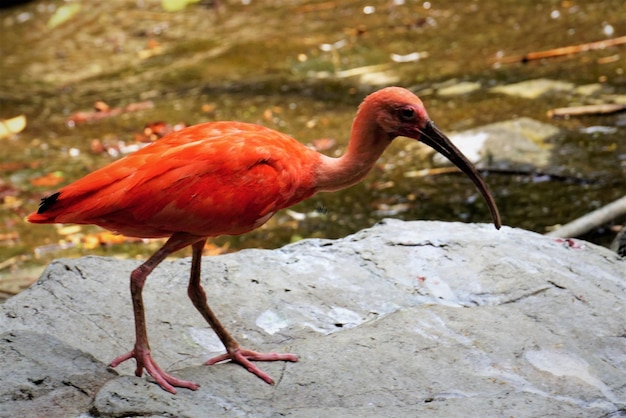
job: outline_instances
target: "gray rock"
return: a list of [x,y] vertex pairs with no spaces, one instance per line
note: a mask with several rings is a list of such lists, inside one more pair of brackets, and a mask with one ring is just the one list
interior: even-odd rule
[[450,80],[450,82],[437,87],[437,94],[442,97],[457,96],[467,94],[481,89],[481,85],[479,82],[463,81],[459,82],[455,80]]
[[67,345],[54,336],[26,331],[12,331],[0,334],[1,381],[0,388],[0,417],[57,417],[76,416],[88,410],[96,393],[106,381],[118,375],[114,372],[106,369],[106,365],[89,354]]
[[[107,417],[136,416],[218,417],[223,416],[364,416],[556,416],[565,417],[618,416],[626,413],[626,262],[610,251],[579,240],[557,240],[507,226],[498,232],[490,225],[390,220],[340,240],[305,240],[277,250],[250,250],[204,259],[203,276],[210,304],[242,345],[266,351],[289,351],[301,355],[298,363],[261,363],[261,367],[276,379],[271,387],[235,364],[201,366],[206,359],[223,349],[185,296],[190,259],[164,262],[148,280],[144,293],[151,344],[156,362],[175,375],[201,384],[199,391],[180,389],[175,396],[163,391],[148,378],[134,378],[132,361],[121,365],[112,379],[103,363],[130,349],[134,340],[128,274],[139,262],[95,257],[54,261],[34,286],[0,306],[0,331],[19,336],[32,331],[52,335],[71,347],[67,352],[85,351],[102,363],[87,394],[95,393],[92,404],[81,411]],[[26,404],[9,399],[2,407],[14,416],[22,415]],[[22,369],[27,375],[39,376],[39,365],[27,363]],[[1,382],[11,370],[0,357]],[[91,366],[76,365],[85,373],[97,373]],[[64,377],[56,377],[57,387],[63,386]],[[1,350],[8,350],[4,338]]]
[[536,99],[545,94],[557,92],[568,92],[573,91],[576,86],[572,83],[564,81],[545,79],[534,79],[506,85],[493,87],[489,90],[494,93],[498,93],[530,99]]
[[[490,124],[450,135],[451,141],[475,164],[480,168],[491,168],[526,169],[543,168],[548,166],[552,155],[550,141],[561,133],[558,127],[529,118],[523,117],[516,119]],[[434,154],[433,159],[440,164],[452,164],[440,154]]]
[[610,248],[622,257],[626,257],[626,227],[622,227],[611,244]]

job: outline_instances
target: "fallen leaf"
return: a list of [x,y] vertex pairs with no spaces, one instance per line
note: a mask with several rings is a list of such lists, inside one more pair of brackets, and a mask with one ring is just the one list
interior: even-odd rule
[[94,103],[94,109],[97,111],[101,112],[105,112],[110,111],[111,108],[110,107],[106,102],[99,100]]
[[6,196],[2,199],[2,203],[0,206],[2,209],[7,210],[12,209],[16,209],[22,206],[23,201],[17,197],[9,195],[10,196]]
[[140,240],[140,239],[132,237],[128,237],[120,234],[116,234],[112,232],[108,231],[102,231],[97,234],[98,239],[101,244],[108,245],[121,244],[127,242],[132,242]]
[[91,250],[96,248],[100,246],[101,243],[97,235],[93,234],[88,234],[83,238],[82,242],[82,246],[84,249]]
[[155,141],[173,132],[181,130],[185,128],[187,124],[181,123],[174,125],[172,125],[166,122],[160,121],[152,122],[146,124],[142,133],[138,133],[134,135],[134,139],[139,142],[147,143]]
[[168,12],[175,12],[180,11],[186,8],[190,4],[197,3],[201,0],[162,0],[161,5],[164,10]]
[[91,140],[90,147],[91,152],[95,154],[100,154],[104,152],[105,152],[105,147],[101,140],[97,138],[95,138]]
[[58,172],[53,172],[37,178],[31,180],[31,184],[35,186],[44,186],[46,187],[55,186],[62,182],[64,178],[63,173],[56,171]]
[[216,110],[217,106],[216,104],[212,103],[206,103],[201,106],[201,111],[205,113],[212,113]]
[[57,232],[60,235],[66,236],[68,235],[72,235],[76,234],[82,230],[82,227],[79,225],[67,225],[69,226],[64,226],[58,227]]
[[223,254],[228,252],[230,247],[230,242],[227,241],[223,246],[215,245],[215,244],[208,241],[207,241],[203,249],[203,255],[218,255]]
[[0,120],[0,138],[4,138],[20,132],[25,128],[26,124],[26,115],[21,115],[8,119]]
[[47,25],[48,29],[52,29],[64,23],[69,20],[77,14],[81,8],[81,5],[77,3],[70,3],[62,6],[58,8],[48,21]]
[[147,123],[143,132],[144,136],[144,140],[141,142],[152,142],[163,137],[169,133],[173,132],[173,127],[169,124],[165,122],[161,121]]

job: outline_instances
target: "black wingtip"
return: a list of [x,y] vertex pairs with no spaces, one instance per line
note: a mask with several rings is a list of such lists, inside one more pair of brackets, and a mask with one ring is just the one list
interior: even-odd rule
[[55,193],[47,197],[42,198],[38,209],[37,212],[39,214],[43,213],[52,207],[57,200],[60,195],[60,191]]

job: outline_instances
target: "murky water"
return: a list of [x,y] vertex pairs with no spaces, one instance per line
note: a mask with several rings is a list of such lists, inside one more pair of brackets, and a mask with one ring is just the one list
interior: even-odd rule
[[[306,144],[323,137],[336,140],[326,153],[339,154],[344,151],[354,110],[364,95],[384,84],[408,86],[422,97],[431,116],[446,133],[522,116],[534,118],[563,128],[563,134],[557,139],[551,169],[575,180],[556,181],[522,175],[489,174],[487,178],[507,225],[543,232],[550,225],[563,223],[623,196],[626,186],[626,116],[620,114],[561,120],[548,120],[546,110],[576,104],[571,93],[563,92],[532,100],[489,93],[489,87],[543,77],[584,85],[599,82],[606,91],[626,95],[626,46],[520,64],[493,64],[501,57],[600,40],[626,34],[626,4],[622,1],[390,1],[250,1],[225,1],[219,10],[200,4],[175,13],[163,12],[158,1],[68,2],[82,6],[71,19],[50,29],[50,19],[66,1],[38,1],[0,11],[0,120],[22,114],[28,116],[27,130],[11,138],[0,139],[0,195],[3,199],[0,220],[0,274],[7,278],[29,265],[44,265],[52,258],[90,253],[117,255],[149,254],[156,245],[126,244],[92,250],[77,248],[53,251],[34,259],[34,248],[62,240],[55,227],[24,224],[23,217],[37,206],[39,198],[60,186],[33,186],[33,180],[57,172],[63,185],[111,161],[115,157],[92,152],[92,139],[105,143],[131,143],[147,122],[161,121],[191,124],[212,120],[239,120],[258,123],[289,133]],[[406,177],[405,172],[427,166],[414,143],[401,138],[387,151],[367,181],[341,193],[321,194],[277,216],[263,228],[244,237],[218,238],[217,243],[233,249],[247,247],[276,247],[303,237],[343,237],[386,217],[489,223],[489,214],[471,183],[462,175],[443,175],[416,179]],[[152,108],[69,127],[66,119],[74,112],[90,109],[98,99],[120,108],[136,102],[152,101]],[[480,82],[480,90],[454,97],[439,97],[436,87],[462,81]],[[609,133],[584,134],[580,128],[598,125],[618,128]],[[590,239],[606,242],[601,231]]]

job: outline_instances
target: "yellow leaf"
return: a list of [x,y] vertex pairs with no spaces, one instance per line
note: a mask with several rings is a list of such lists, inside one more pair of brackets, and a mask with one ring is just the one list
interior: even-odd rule
[[82,241],[83,248],[87,249],[89,250],[94,249],[99,247],[101,243],[97,235],[93,234],[89,234],[83,238],[83,243]]
[[48,29],[52,29],[64,23],[69,20],[81,9],[81,5],[76,3],[70,3],[62,6],[58,8],[49,20],[47,24]]
[[81,229],[82,229],[80,225],[70,225],[68,226],[61,226],[57,227],[57,233],[60,235],[65,235],[63,236],[71,235],[75,234],[81,231]]
[[0,120],[0,138],[4,138],[20,132],[25,128],[26,124],[26,115],[20,115],[9,119]]
[[168,12],[176,12],[182,10],[187,7],[188,4],[197,3],[201,0],[162,0],[161,3],[163,9]]

